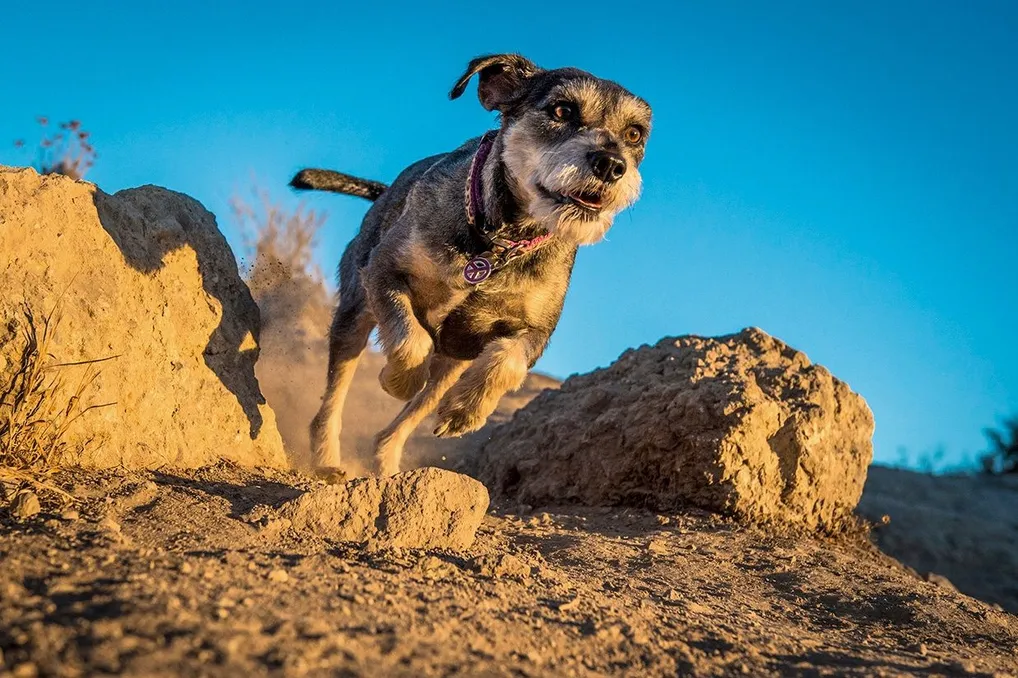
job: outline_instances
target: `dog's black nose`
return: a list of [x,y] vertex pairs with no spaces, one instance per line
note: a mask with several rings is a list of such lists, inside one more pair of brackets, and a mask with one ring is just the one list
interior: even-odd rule
[[589,160],[594,175],[606,183],[613,183],[621,179],[627,169],[627,165],[625,159],[617,153],[608,151],[601,150],[590,153]]

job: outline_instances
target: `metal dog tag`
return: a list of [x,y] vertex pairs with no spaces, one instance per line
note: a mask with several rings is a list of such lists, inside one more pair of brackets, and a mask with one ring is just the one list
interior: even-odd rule
[[483,256],[479,256],[470,260],[463,269],[463,276],[466,282],[472,285],[478,284],[486,280],[492,274],[492,264],[490,260]]

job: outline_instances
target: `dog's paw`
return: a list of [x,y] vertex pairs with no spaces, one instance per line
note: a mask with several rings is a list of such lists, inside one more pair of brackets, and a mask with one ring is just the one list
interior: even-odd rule
[[394,366],[392,362],[388,362],[382,370],[379,376],[379,381],[382,388],[389,395],[400,400],[407,401],[413,398],[424,386],[428,378],[428,365],[425,363],[412,368],[406,368],[399,366]]
[[337,467],[333,467],[323,466],[314,468],[314,473],[316,477],[330,485],[337,484],[344,484],[347,480],[347,473],[343,470]]
[[377,460],[377,471],[378,477],[384,478],[393,476],[399,473],[400,471],[398,462],[392,462],[388,460],[381,460]]
[[447,407],[440,407],[437,417],[437,423],[434,433],[437,437],[444,438],[458,437],[480,429],[488,418],[474,408],[454,405]]

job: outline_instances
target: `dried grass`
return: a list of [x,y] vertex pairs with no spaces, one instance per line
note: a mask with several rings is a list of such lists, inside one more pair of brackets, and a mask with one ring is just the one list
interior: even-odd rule
[[[84,129],[80,121],[75,120],[59,123],[57,131],[49,132],[50,120],[46,117],[38,117],[37,122],[42,130],[42,136],[36,147],[36,157],[33,164],[41,174],[61,174],[81,181],[95,163],[96,153],[90,139],[90,132]],[[25,140],[16,140],[14,144],[17,149],[26,148]]]
[[[59,320],[53,311],[43,319],[40,328],[30,308],[26,305],[22,307],[24,323],[20,323],[21,347],[8,370],[9,378],[0,384],[0,482],[15,488],[13,494],[25,487],[31,487],[45,496],[68,502],[74,499],[54,482],[54,477],[63,463],[73,456],[79,456],[99,442],[94,440],[71,442],[67,434],[74,423],[88,412],[115,404],[88,405],[83,401],[86,392],[100,374],[95,365],[111,358],[70,363],[57,363],[49,351]],[[76,383],[66,379],[69,369],[83,367]]]

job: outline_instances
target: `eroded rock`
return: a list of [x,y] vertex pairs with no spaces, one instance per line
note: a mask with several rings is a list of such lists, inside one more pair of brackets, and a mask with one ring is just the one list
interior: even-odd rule
[[11,382],[24,348],[28,308],[40,333],[43,321],[52,311],[56,328],[48,349],[58,363],[104,362],[61,368],[60,375],[68,390],[59,395],[65,404],[87,369],[98,374],[79,399],[79,406],[104,406],[76,419],[64,440],[73,457],[65,462],[107,467],[199,466],[223,458],[247,465],[285,466],[286,462],[272,411],[266,406],[253,371],[258,352],[258,310],[238,271],[236,261],[212,214],[192,198],[151,185],[107,195],[93,185],[56,175],[40,176],[34,170],[0,167],[0,387]]
[[320,535],[344,541],[367,542],[390,548],[437,548],[466,549],[473,543],[474,537],[488,507],[488,492],[479,482],[467,476],[435,468],[424,468],[385,478],[361,478],[345,483],[318,487],[282,506],[279,514],[291,522],[292,528],[310,530]]
[[40,501],[37,495],[33,492],[29,490],[23,490],[15,496],[10,505],[10,512],[17,520],[26,520],[40,513],[41,509]]
[[716,339],[691,336],[662,339],[658,344],[627,351],[610,367],[568,379],[557,391],[544,391],[506,424],[496,429],[469,468],[496,495],[513,496],[518,501],[534,504],[579,502],[590,505],[629,504],[665,510],[689,504],[759,522],[793,523],[813,528],[835,526],[858,504],[872,454],[873,417],[863,398],[803,354],[758,329],[752,328]]

